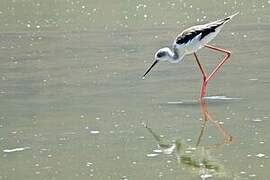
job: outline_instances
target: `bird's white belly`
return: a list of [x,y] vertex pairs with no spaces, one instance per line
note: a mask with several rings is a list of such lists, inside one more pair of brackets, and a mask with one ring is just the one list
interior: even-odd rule
[[201,42],[194,42],[190,44],[187,44],[186,48],[185,49],[185,54],[191,54],[198,51],[199,49],[203,47],[204,44]]

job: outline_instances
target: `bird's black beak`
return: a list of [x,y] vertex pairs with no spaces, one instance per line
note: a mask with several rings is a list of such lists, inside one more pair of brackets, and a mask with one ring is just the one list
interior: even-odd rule
[[144,74],[142,78],[144,79],[145,77],[150,71],[159,61],[157,60],[156,59],[153,63]]

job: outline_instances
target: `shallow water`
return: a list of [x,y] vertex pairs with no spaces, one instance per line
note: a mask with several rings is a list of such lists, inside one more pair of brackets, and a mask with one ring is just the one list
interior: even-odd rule
[[[0,1],[0,43],[0,83],[0,163],[0,179],[208,179],[268,179],[269,173],[269,99],[269,48],[270,10],[268,1],[225,1],[221,3],[213,0],[201,2],[168,1],[142,2],[129,1],[97,2],[63,0],[57,1],[4,1]],[[208,85],[207,104],[202,107],[198,101],[200,86],[200,74],[192,56],[187,56],[181,64],[159,63],[145,80],[140,79],[153,60],[153,55],[158,48],[170,45],[175,36],[186,27],[196,24],[215,20],[240,10],[239,15],[232,20],[212,43],[233,51],[231,59],[214,79]],[[207,69],[213,67],[222,56],[204,49],[198,52]],[[219,167],[220,172],[205,168],[202,162],[209,162],[214,167]],[[204,121],[207,112],[208,121]],[[204,122],[206,129],[202,130]]]

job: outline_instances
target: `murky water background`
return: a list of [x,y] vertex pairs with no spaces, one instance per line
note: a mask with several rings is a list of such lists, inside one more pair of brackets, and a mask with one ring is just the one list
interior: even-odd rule
[[[209,179],[269,179],[269,116],[269,90],[270,86],[269,59],[270,1],[193,1],[75,1],[69,0],[49,1],[14,1],[1,0],[0,5],[0,120],[0,179],[153,179],[206,179],[213,176]],[[200,74],[192,56],[186,57],[183,63],[175,65],[160,62],[147,79],[142,80],[141,76],[153,60],[153,55],[158,48],[170,45],[177,34],[191,25],[207,22],[221,18],[240,10],[239,15],[232,20],[212,43],[233,51],[232,57],[215,79],[210,82],[208,88],[208,96],[225,96],[229,99],[208,99],[208,111],[215,121],[208,121],[208,125],[203,134],[199,146],[195,149],[203,121],[203,114],[197,101],[200,88]],[[205,168],[193,166],[188,160],[190,156],[200,164],[202,159],[206,159],[222,167],[218,173],[214,171],[206,172]],[[214,66],[221,56],[204,49],[198,53],[208,69]],[[219,123],[232,138],[232,143],[224,143],[223,135],[218,129]],[[182,148],[177,148],[180,142]]]

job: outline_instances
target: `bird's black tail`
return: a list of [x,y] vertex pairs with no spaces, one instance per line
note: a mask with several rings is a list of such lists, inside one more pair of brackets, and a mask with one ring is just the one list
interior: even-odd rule
[[224,21],[228,21],[234,17],[235,16],[239,14],[239,12],[238,12],[234,14],[225,18],[224,17]]

